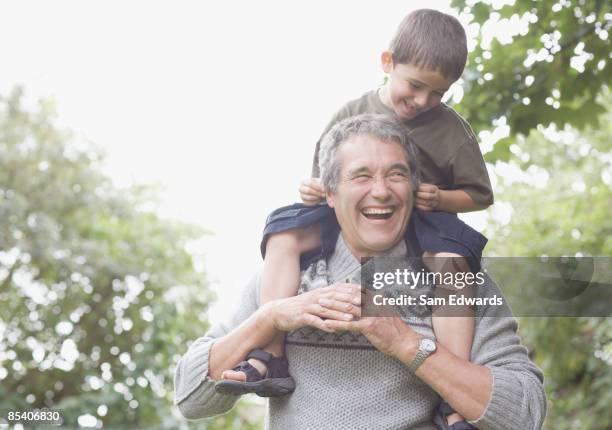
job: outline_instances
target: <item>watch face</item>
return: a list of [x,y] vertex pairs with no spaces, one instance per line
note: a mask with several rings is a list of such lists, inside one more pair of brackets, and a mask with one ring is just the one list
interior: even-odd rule
[[432,352],[436,350],[436,346],[434,341],[430,339],[426,338],[424,339],[423,339],[421,344],[423,349],[428,352]]

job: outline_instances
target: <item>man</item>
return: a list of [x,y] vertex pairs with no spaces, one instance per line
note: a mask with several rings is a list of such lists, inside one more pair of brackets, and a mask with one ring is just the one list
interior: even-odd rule
[[[332,129],[321,150],[322,181],[328,192],[328,203],[334,210],[341,229],[333,251],[327,257],[312,264],[302,275],[301,295],[258,305],[261,278],[255,277],[242,296],[240,306],[228,322],[216,325],[203,337],[195,341],[178,365],[175,380],[176,402],[182,414],[191,420],[227,412],[239,397],[217,393],[214,386],[224,370],[244,360],[249,351],[262,347],[280,333],[287,332],[286,352],[297,387],[292,395],[270,399],[268,419],[270,429],[335,428],[393,428],[434,429],[446,426],[435,413],[441,397],[479,429],[533,429],[541,427],[546,412],[541,372],[530,361],[516,334],[517,327],[515,319],[501,317],[504,313],[497,307],[486,308],[476,322],[471,362],[458,358],[435,341],[430,318],[404,320],[397,317],[360,317],[359,287],[344,281],[357,279],[360,268],[359,258],[376,256],[405,257],[411,255],[403,236],[413,207],[413,193],[417,183],[414,153],[402,127],[391,118],[372,115],[362,115],[341,122]],[[485,288],[498,288],[489,282]]]

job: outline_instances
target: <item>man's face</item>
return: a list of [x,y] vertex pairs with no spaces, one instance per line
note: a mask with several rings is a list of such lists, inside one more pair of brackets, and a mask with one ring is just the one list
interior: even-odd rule
[[405,153],[399,143],[382,141],[370,135],[352,136],[340,146],[336,154],[341,166],[339,183],[335,193],[328,194],[327,200],[330,207],[334,208],[345,242],[354,255],[358,257],[366,257],[375,255],[392,247],[402,239],[413,207],[413,190],[409,167]]
[[439,105],[445,93],[454,81],[450,78],[446,78],[436,71],[425,70],[409,64],[394,64],[390,52],[385,52],[382,57],[382,68],[389,76],[385,94],[382,101],[394,110],[397,115],[404,119],[410,119]]

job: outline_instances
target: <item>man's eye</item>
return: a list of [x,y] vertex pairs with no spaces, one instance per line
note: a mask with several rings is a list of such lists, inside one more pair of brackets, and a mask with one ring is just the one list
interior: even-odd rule
[[356,175],[351,179],[356,180],[363,181],[368,179],[372,176],[365,174],[358,174],[360,175]]
[[390,178],[396,180],[402,180],[408,178],[408,174],[404,173],[406,172],[397,171],[395,172],[391,172],[389,175]]

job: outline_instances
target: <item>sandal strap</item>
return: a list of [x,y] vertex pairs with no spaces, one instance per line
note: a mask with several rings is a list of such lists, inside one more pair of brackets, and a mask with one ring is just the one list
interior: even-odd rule
[[255,382],[263,379],[263,376],[256,368],[246,361],[242,361],[235,366],[232,370],[239,372],[244,372],[246,376],[246,382]]
[[252,350],[247,356],[246,359],[256,359],[261,361],[267,365],[268,365],[271,360],[273,359],[273,355],[263,350],[259,349],[254,349],[256,350]]
[[271,354],[265,351],[258,349],[253,350],[247,355],[246,360],[252,359],[256,359],[266,364],[267,370],[266,375],[261,375],[258,370],[247,361],[240,362],[233,370],[237,371],[241,371],[245,373],[247,377],[247,382],[254,382],[266,378],[286,378],[290,376],[288,366],[288,360],[284,357],[275,357]]
[[290,376],[289,371],[289,365],[287,359],[284,357],[272,357],[270,361],[267,364],[268,368],[266,378],[286,378]]
[[446,401],[442,400],[439,406],[439,411],[442,415],[445,418],[452,414],[456,412],[452,406],[448,403]]

